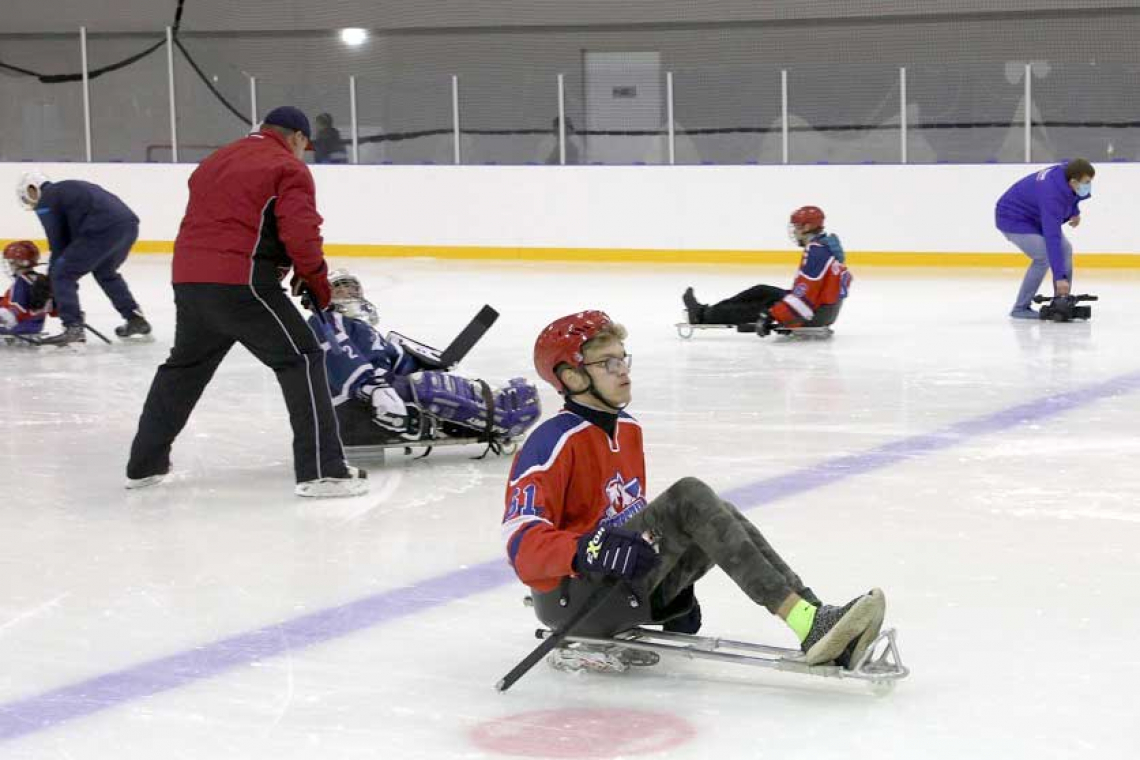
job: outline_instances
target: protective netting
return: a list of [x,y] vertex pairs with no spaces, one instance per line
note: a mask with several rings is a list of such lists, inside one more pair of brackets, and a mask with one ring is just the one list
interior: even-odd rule
[[[90,81],[92,158],[103,161],[171,161],[174,155],[165,28],[183,8],[173,52],[178,161],[194,161],[247,131],[258,116],[278,104],[293,103],[321,121],[325,139],[315,161],[409,164],[559,164],[558,78],[562,74],[567,164],[735,164],[913,162],[1021,162],[1026,157],[1026,63],[1031,64],[1030,160],[1045,161],[1083,155],[1095,161],[1140,159],[1140,54],[1133,41],[1140,32],[1140,3],[1054,2],[1046,13],[1024,0],[938,3],[909,0],[875,3],[812,0],[760,4],[718,0],[662,0],[621,16],[620,3],[559,4],[353,2],[315,9],[297,2],[224,4],[219,0],[173,0],[155,4],[127,3],[88,21],[88,70],[101,73]],[[0,37],[0,160],[84,160],[85,144],[78,29],[54,28]],[[338,27],[360,24],[362,19],[374,21],[362,45],[343,43]],[[352,76],[355,80],[357,152],[352,149]],[[670,146],[670,73],[673,141]]]

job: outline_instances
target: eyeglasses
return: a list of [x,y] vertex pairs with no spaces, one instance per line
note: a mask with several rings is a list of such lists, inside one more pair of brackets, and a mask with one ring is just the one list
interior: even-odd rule
[[623,369],[629,371],[632,366],[632,355],[627,353],[620,357],[616,357],[612,356],[605,359],[593,362],[583,363],[583,367],[602,365],[607,373],[616,375]]

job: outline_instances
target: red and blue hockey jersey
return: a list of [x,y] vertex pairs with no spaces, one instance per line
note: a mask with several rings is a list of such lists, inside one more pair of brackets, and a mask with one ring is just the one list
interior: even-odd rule
[[41,332],[46,318],[51,308],[50,300],[46,303],[36,303],[43,298],[37,298],[36,287],[37,281],[46,279],[46,276],[37,272],[25,272],[15,276],[12,286],[0,297],[0,309],[5,309],[13,313],[17,323],[7,330],[0,329],[0,331],[9,334],[33,334]]
[[506,507],[501,526],[508,559],[521,581],[541,592],[553,590],[562,578],[573,574],[572,563],[579,537],[599,525],[620,526],[647,506],[642,427],[626,412],[619,413],[613,439],[601,428],[566,408],[538,426],[514,458],[506,493]]
[[836,235],[821,233],[809,241],[806,247],[791,291],[778,303],[769,310],[769,316],[785,326],[794,327],[811,321],[820,306],[836,304],[847,296],[852,277],[845,264],[845,253]]

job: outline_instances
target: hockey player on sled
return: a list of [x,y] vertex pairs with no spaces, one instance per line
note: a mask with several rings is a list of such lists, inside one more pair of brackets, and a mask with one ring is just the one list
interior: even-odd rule
[[50,293],[50,284],[47,276],[36,271],[40,258],[40,251],[32,241],[20,240],[8,244],[3,251],[3,264],[7,274],[12,280],[10,287],[0,297],[0,345],[34,346],[38,344],[46,318],[53,309]]
[[690,286],[682,295],[687,320],[676,325],[680,337],[689,339],[699,329],[734,328],[741,332],[755,332],[761,338],[773,332],[784,336],[826,338],[832,334],[831,326],[836,320],[850,287],[851,276],[846,266],[843,248],[837,236],[824,230],[824,212],[816,206],[804,206],[792,213],[788,229],[790,237],[804,250],[800,265],[791,291],[774,286],[760,284],[712,305],[700,304]]
[[498,315],[486,306],[460,338],[467,338],[461,352],[450,347],[442,352],[394,332],[383,337],[374,329],[379,317],[375,306],[365,298],[359,279],[342,268],[329,274],[332,297],[330,309],[308,319],[321,344],[343,444],[360,453],[364,448],[425,447],[462,443],[483,443],[496,453],[512,446],[534,424],[541,412],[536,388],[521,377],[511,379],[502,387],[494,390],[481,380],[473,380],[449,371]]
[[[549,649],[548,662],[558,670],[625,671],[629,666],[657,664],[660,652],[725,660],[817,675],[857,678],[886,683],[905,675],[891,631],[881,631],[885,614],[885,594],[876,587],[838,606],[822,602],[748,518],[696,477],[682,477],[650,501],[648,497],[641,425],[624,410],[632,399],[631,358],[625,348],[626,330],[601,311],[586,311],[558,319],[541,332],[534,347],[535,370],[566,399],[562,410],[536,427],[515,457],[508,483],[502,529],[507,557],[520,580],[530,587],[533,609],[546,629],[538,634],[547,640],[497,685],[507,689]],[[797,648],[772,647],[696,636],[702,625],[701,609],[693,585],[715,566],[726,572],[750,601],[786,622]]]

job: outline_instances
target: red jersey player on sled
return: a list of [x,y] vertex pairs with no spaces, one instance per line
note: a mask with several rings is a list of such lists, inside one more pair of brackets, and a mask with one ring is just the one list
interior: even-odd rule
[[[631,358],[625,347],[627,331],[601,311],[585,311],[555,320],[540,333],[534,348],[535,370],[566,399],[562,410],[536,427],[516,456],[509,478],[502,526],[507,558],[521,581],[529,586],[539,620],[551,628],[548,641],[498,684],[502,691],[524,674],[543,648],[551,649],[549,662],[559,669],[625,670],[631,665],[656,664],[659,652],[681,651],[725,658],[721,641],[694,636],[703,622],[693,585],[714,567],[723,569],[751,602],[784,620],[798,644],[797,650],[742,644],[752,650],[751,664],[823,675],[843,675],[885,682],[905,676],[890,631],[879,636],[885,613],[884,593],[876,588],[841,605],[823,604],[751,521],[697,477],[683,477],[651,500],[648,492],[641,425],[624,410],[632,400]],[[872,656],[880,639],[886,639],[894,664]],[[645,625],[662,625],[663,632],[649,631]]]
[[755,331],[761,338],[774,331],[786,334],[828,336],[850,288],[851,275],[846,266],[844,250],[837,236],[824,230],[824,212],[817,206],[803,206],[791,214],[788,234],[804,251],[791,291],[762,283],[712,305],[700,304],[690,286],[682,295],[688,321],[677,326],[682,337],[690,337],[694,326],[734,326],[742,332]]

